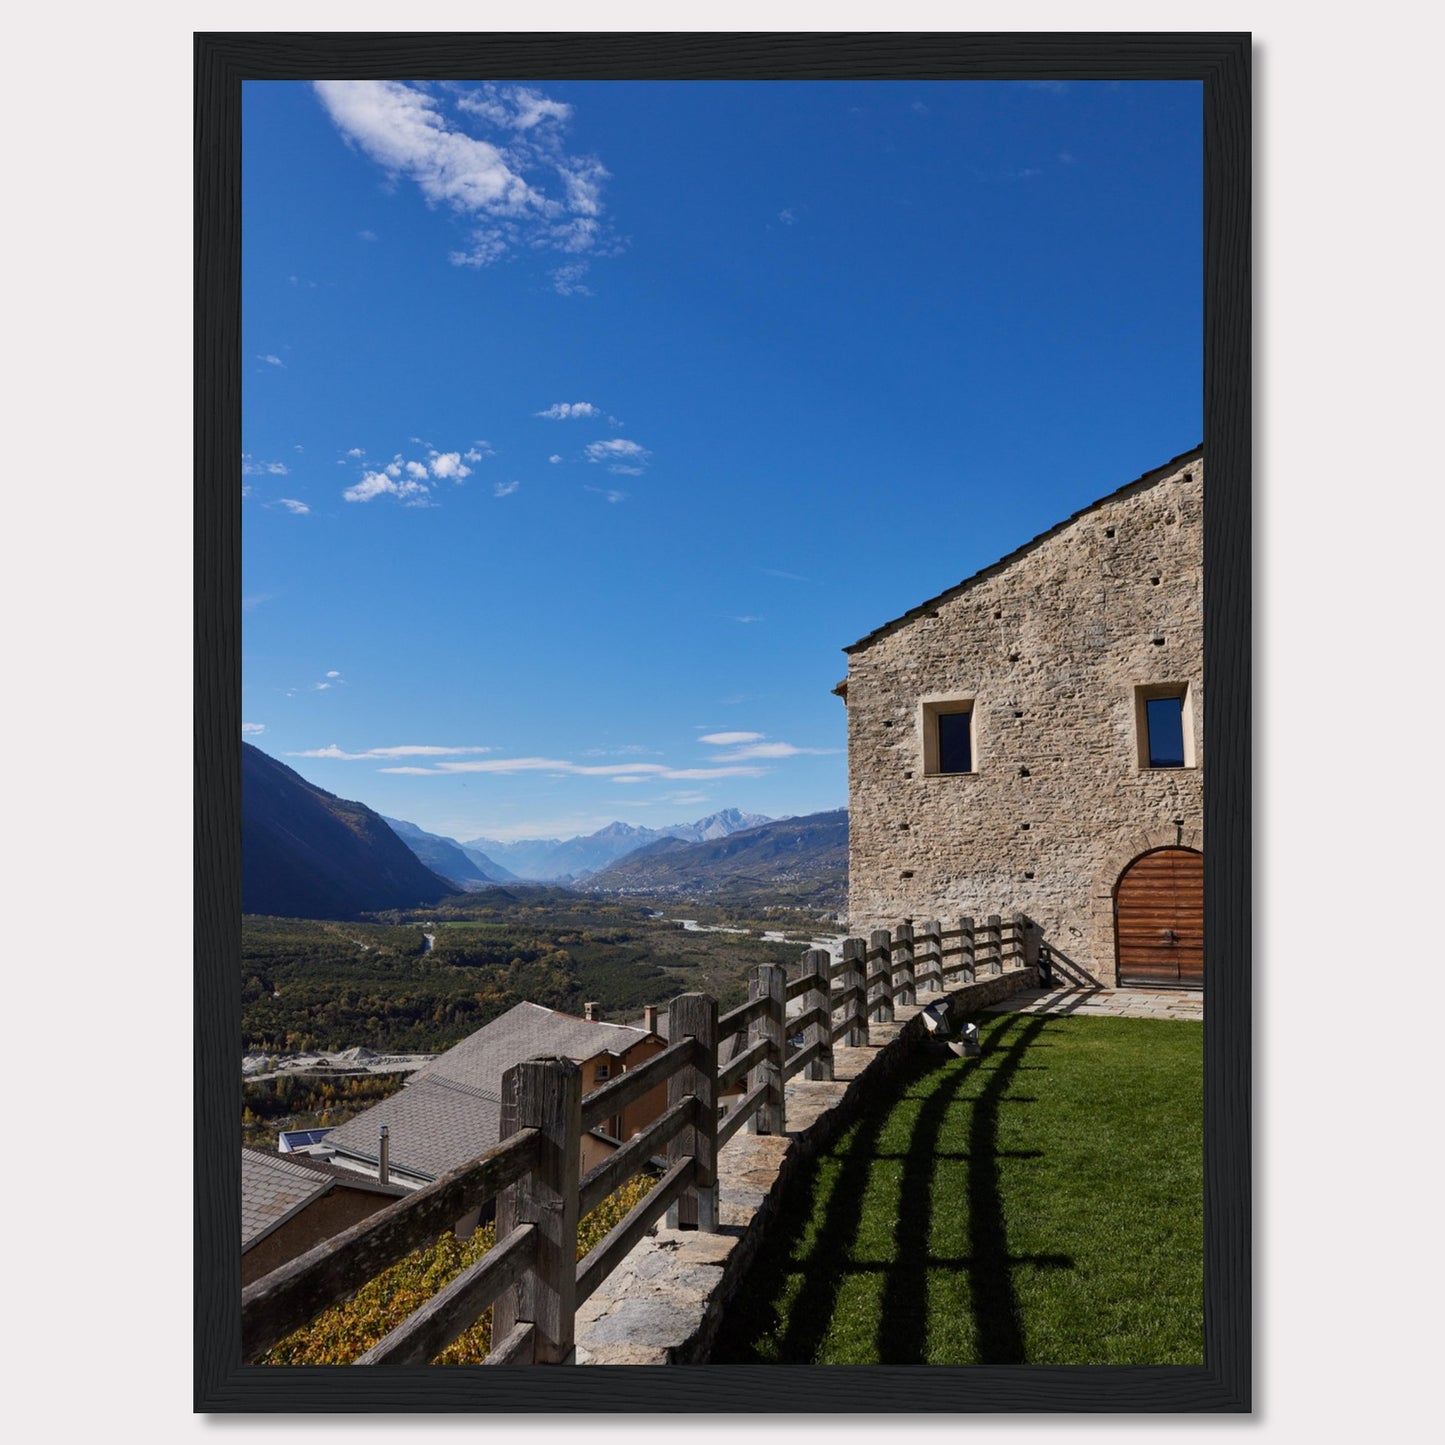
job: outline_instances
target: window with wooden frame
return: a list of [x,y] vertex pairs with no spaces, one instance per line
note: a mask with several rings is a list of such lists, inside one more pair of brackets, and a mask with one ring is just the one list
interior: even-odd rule
[[971,698],[925,699],[921,704],[921,720],[923,747],[923,770],[926,775],[963,775],[976,773],[975,704]]
[[1139,769],[1144,770],[1190,769],[1197,766],[1194,744],[1192,689],[1188,683],[1160,683],[1135,686],[1135,719]]

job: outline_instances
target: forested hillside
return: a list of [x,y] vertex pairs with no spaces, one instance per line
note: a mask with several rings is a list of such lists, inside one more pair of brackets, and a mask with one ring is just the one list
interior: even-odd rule
[[379,814],[360,803],[344,800],[311,784],[294,771],[251,745],[243,742],[241,764],[242,835],[242,912],[301,918],[350,918],[367,911],[435,902],[457,891],[455,885],[426,868]]

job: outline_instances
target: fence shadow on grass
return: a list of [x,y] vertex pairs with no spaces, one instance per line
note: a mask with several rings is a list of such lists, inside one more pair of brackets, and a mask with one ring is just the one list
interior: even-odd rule
[[[832,1148],[800,1170],[721,1327],[710,1358],[717,1363],[772,1359],[789,1364],[815,1361],[830,1330],[844,1280],[858,1274],[884,1274],[884,1288],[876,1336],[876,1359],[887,1364],[922,1364],[928,1356],[929,1271],[951,1269],[968,1272],[979,1364],[1024,1363],[1025,1339],[1012,1275],[1016,1267],[1073,1268],[1067,1255],[1010,1255],[998,1166],[1002,1158],[1041,1158],[1041,1150],[998,1150],[999,1104],[1034,1102],[1007,1092],[1046,1019],[1011,1014],[986,1031],[983,1056],[953,1068],[924,1096],[905,1151],[894,1231],[895,1259],[881,1261],[858,1260],[854,1248],[875,1163],[901,1157],[878,1148],[881,1136],[897,1105],[940,1068],[938,1058],[919,1052],[869,1094],[859,1118]],[[967,1162],[968,1255],[947,1258],[930,1252],[938,1164],[943,1161]],[[973,1098],[965,1150],[941,1149],[950,1109],[965,1086],[982,1078],[982,1090]],[[827,1160],[840,1161],[815,1232],[804,1247]],[[790,1274],[803,1277],[795,1298],[784,1307],[782,1297]],[[759,1346],[768,1335],[777,1337],[776,1353]]]

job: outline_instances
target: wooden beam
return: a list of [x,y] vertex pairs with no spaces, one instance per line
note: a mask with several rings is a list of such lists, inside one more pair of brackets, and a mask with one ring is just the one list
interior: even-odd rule
[[574,1350],[576,1260],[579,1188],[581,1070],[568,1058],[541,1058],[519,1063],[503,1075],[501,1119],[504,1136],[522,1128],[536,1128],[542,1136],[537,1167],[514,1184],[498,1199],[497,1234],[505,1235],[524,1223],[537,1226],[537,1255],[534,1267],[496,1298],[493,1331],[503,1337],[524,1321],[535,1325],[534,1363],[557,1364],[569,1362]]

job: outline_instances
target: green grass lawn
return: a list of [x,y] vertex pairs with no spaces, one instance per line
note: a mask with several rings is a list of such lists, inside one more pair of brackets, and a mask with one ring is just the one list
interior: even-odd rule
[[979,1017],[983,1056],[973,1060],[917,1057],[872,1096],[859,1120],[799,1176],[729,1312],[711,1357],[716,1362],[1002,1364],[1202,1364],[1202,1025],[1191,1022],[1005,1014]]

